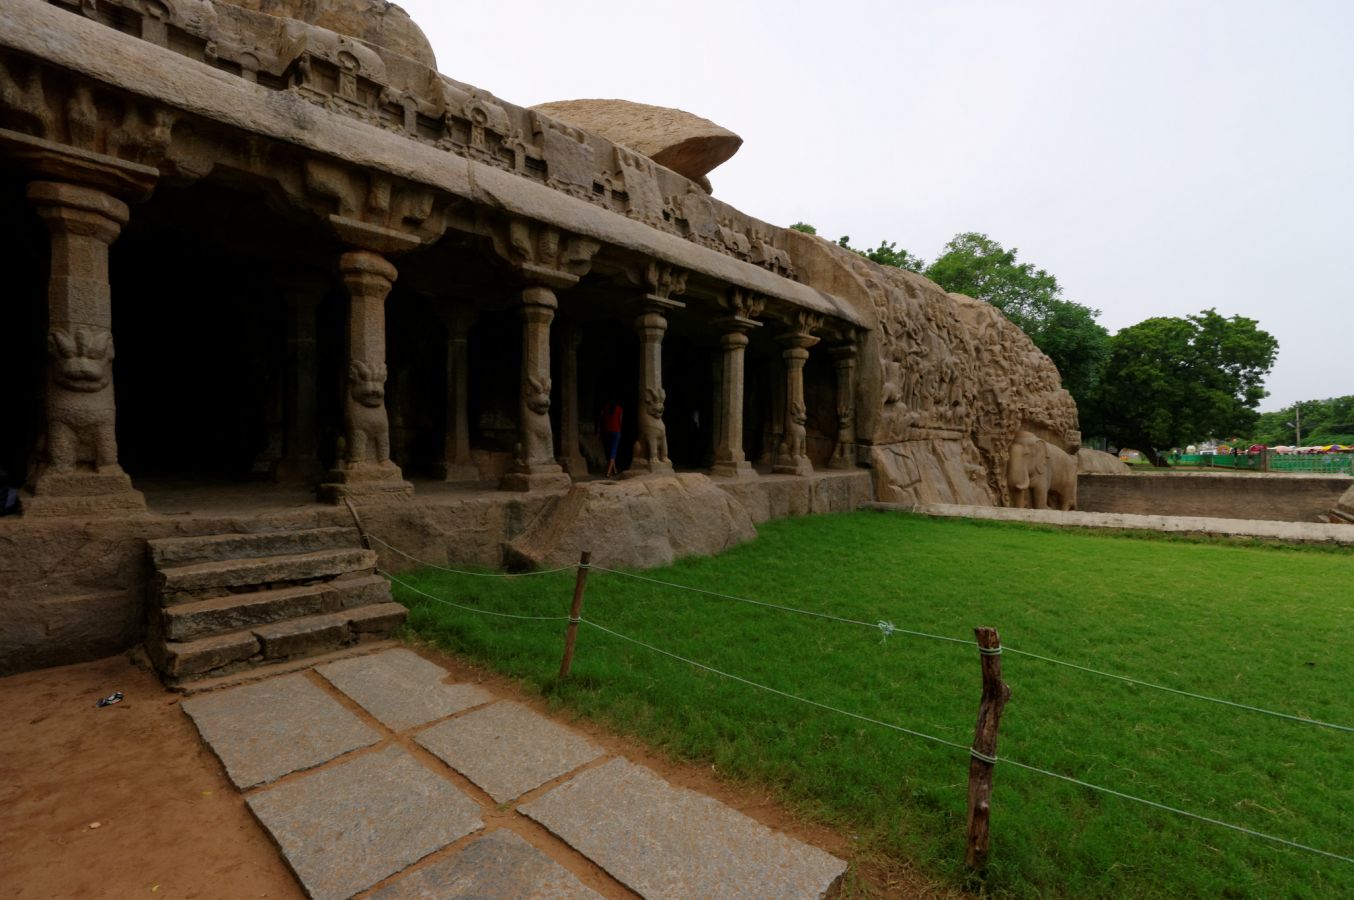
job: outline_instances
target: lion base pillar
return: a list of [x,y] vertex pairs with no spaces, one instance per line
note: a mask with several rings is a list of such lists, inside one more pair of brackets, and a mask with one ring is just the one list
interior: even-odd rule
[[49,312],[49,377],[46,406],[47,440],[44,462],[22,502],[25,516],[97,516],[145,512],[147,503],[118,464],[115,434],[116,413],[112,368],[114,355],[108,263],[109,248],[129,218],[128,205],[99,189],[58,182],[32,182],[27,195],[47,225],[51,242],[51,266],[48,290]]

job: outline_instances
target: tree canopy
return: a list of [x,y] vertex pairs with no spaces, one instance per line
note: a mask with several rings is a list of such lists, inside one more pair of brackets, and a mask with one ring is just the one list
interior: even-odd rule
[[1338,443],[1343,444],[1354,443],[1354,394],[1324,399],[1303,401],[1274,412],[1261,413],[1249,437],[1254,441],[1272,446],[1295,444],[1298,439],[1296,426],[1300,407],[1301,443],[1305,445]]
[[1263,380],[1273,366],[1278,347],[1277,339],[1259,328],[1257,321],[1239,316],[1226,318],[1210,308],[1195,316],[1151,318],[1122,330],[1110,339],[1108,361],[1083,431],[1104,435],[1116,444],[1154,452],[1211,435],[1249,434],[1259,418],[1256,408],[1265,395]]
[[970,232],[957,235],[945,245],[943,253],[922,272],[948,292],[965,294],[992,303],[1029,336],[1036,346],[1052,360],[1061,375],[1063,385],[1077,401],[1081,417],[1086,417],[1108,353],[1109,332],[1095,321],[1100,311],[1064,298],[1056,277],[1030,263],[1017,261],[1017,249],[1008,250],[985,234]]
[[[1249,434],[1261,419],[1256,409],[1265,392],[1262,384],[1277,355],[1277,341],[1253,320],[1237,316],[1225,318],[1210,308],[1195,316],[1152,318],[1112,335],[1096,321],[1101,311],[1065,298],[1055,275],[1019,259],[1017,248],[1007,249],[984,233],[968,232],[955,235],[931,264],[886,240],[872,251],[851,247],[848,236],[839,238],[838,245],[884,265],[907,269],[928,277],[948,292],[965,294],[989,302],[1026,333],[1057,367],[1064,387],[1076,400],[1084,434],[1106,437],[1119,445],[1153,451],[1210,436]],[[1328,415],[1332,424],[1354,421],[1354,409],[1336,405]],[[812,234],[818,231],[802,221],[790,227]]]

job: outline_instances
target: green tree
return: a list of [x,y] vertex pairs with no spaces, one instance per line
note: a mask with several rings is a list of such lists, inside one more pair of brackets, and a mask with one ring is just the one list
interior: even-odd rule
[[1298,441],[1297,425],[1300,406],[1301,443],[1305,445],[1337,443],[1349,443],[1354,440],[1354,395],[1303,401],[1274,412],[1261,413],[1251,434],[1252,441],[1271,445],[1291,445]]
[[790,230],[795,230],[806,234],[815,235],[817,234],[817,229],[810,224],[800,221],[789,226]]
[[1056,277],[1030,263],[1017,261],[1017,249],[1008,250],[984,234],[972,232],[958,234],[947,243],[942,254],[922,272],[949,292],[966,294],[993,304],[1028,335],[1058,368],[1064,387],[1075,397],[1083,420],[1090,415],[1090,400],[1094,396],[1108,353],[1109,332],[1095,321],[1101,312],[1064,298]]
[[1226,319],[1210,308],[1195,316],[1153,318],[1121,330],[1110,339],[1107,363],[1094,401],[1094,413],[1082,429],[1106,435],[1111,442],[1145,451],[1158,461],[1160,451],[1206,437],[1251,433],[1259,418],[1256,408],[1265,395],[1263,381],[1277,354],[1278,342],[1253,320],[1236,315]]
[[878,247],[872,250],[861,250],[850,245],[848,236],[841,236],[837,242],[838,246],[856,253],[880,265],[903,269],[921,274],[926,266],[925,260],[904,249],[898,249],[895,242],[881,241]]

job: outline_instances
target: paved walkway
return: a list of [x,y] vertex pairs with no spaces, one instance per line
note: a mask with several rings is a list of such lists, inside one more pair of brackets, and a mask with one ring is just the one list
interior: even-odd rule
[[705,795],[670,785],[650,770],[607,752],[564,726],[474,685],[446,684],[447,671],[406,649],[393,649],[188,699],[183,706],[308,894],[315,898],[414,898],[774,897],[821,897],[840,879],[845,862],[766,827]]

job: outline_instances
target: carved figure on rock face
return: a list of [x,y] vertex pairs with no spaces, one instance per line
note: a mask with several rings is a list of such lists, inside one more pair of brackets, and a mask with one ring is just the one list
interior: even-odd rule
[[1065,511],[1076,508],[1077,464],[1075,458],[1027,431],[1017,433],[1010,447],[1007,474],[1012,506],[1019,508],[1050,509],[1050,498],[1056,496],[1058,509]]
[[796,460],[806,457],[806,432],[807,414],[805,404],[799,401],[795,401],[791,404],[789,420],[786,424],[786,430],[779,451],[782,458]]
[[666,428],[662,418],[665,411],[666,391],[661,388],[646,388],[644,399],[638,417],[638,438],[635,445],[634,455],[636,460],[665,463],[669,461],[666,439]]
[[523,429],[526,443],[519,442],[516,446],[516,463],[520,468],[552,459],[552,436],[548,414],[551,404],[552,381],[549,376],[539,377],[528,375],[522,385],[522,397],[526,413]]
[[361,360],[355,360],[350,364],[349,377],[350,383],[346,414],[348,424],[347,459],[349,464],[372,462],[385,465],[390,463],[389,450],[389,423],[384,403],[387,369],[384,364],[371,365]]
[[112,336],[109,332],[79,326],[69,329],[53,329],[49,335],[49,352],[53,362],[52,375],[55,388],[51,393],[48,404],[48,463],[56,471],[72,470],[82,460],[90,460],[99,472],[118,472],[115,432],[116,412],[111,389],[114,352]]

